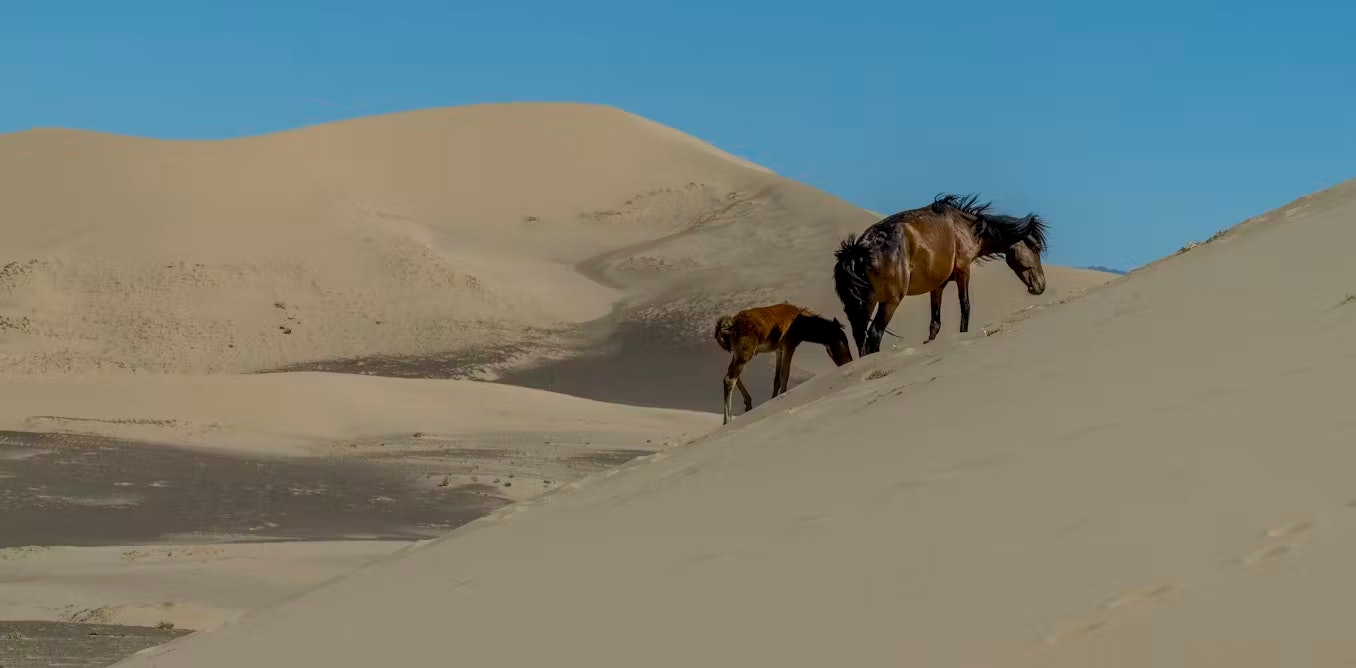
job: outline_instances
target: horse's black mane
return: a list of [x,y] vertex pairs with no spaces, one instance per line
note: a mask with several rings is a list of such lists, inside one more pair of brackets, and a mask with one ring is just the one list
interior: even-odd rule
[[1047,225],[1041,217],[1034,213],[1030,213],[1020,218],[1014,216],[997,214],[987,214],[981,217],[982,221],[991,229],[987,233],[995,239],[1017,241],[1024,240],[1038,252],[1042,252],[1047,249]]
[[978,203],[979,195],[975,194],[964,196],[953,194],[940,194],[935,197],[930,209],[935,213],[943,213],[948,206],[974,216],[984,216],[991,207],[992,202]]
[[[954,194],[944,194],[936,196],[931,207],[934,213],[943,213],[947,207],[952,207],[975,218],[974,229],[976,235],[996,249],[1006,249],[1021,241],[1025,241],[1039,254],[1047,249],[1047,226],[1044,220],[1033,212],[1021,218],[990,212],[991,202],[979,204],[977,193],[964,197]],[[1002,250],[986,254],[986,258],[1002,254]]]

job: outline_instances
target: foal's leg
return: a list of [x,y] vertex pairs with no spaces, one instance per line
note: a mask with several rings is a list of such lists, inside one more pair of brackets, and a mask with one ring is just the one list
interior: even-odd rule
[[929,329],[929,335],[925,343],[931,342],[939,333],[941,325],[941,311],[945,285],[930,292],[931,319]]
[[775,398],[784,390],[782,373],[783,361],[786,355],[785,348],[777,348],[776,353],[774,371],[773,388],[771,398]]
[[749,397],[749,389],[744,388],[744,382],[740,375],[744,373],[744,365],[754,358],[736,342],[734,355],[730,357],[730,368],[725,373],[724,389],[725,411],[725,420],[722,424],[729,424],[734,410],[730,404],[730,400],[734,397],[736,385],[744,398],[744,411],[753,411],[754,405],[753,397]]
[[725,406],[725,419],[722,424],[729,424],[735,407],[730,405],[730,399],[734,398],[736,382],[739,386],[739,389],[743,389],[743,382],[739,378],[739,374],[743,373],[747,360],[739,359],[739,350],[735,347],[735,354],[730,357],[730,369],[726,370],[723,385],[723,398]]
[[779,390],[774,387],[774,397],[787,391],[789,383],[789,374],[791,363],[796,347],[794,344],[788,344],[783,352],[778,354],[776,377],[779,382]]
[[958,287],[958,293],[960,309],[960,332],[964,333],[968,331],[968,327],[970,314],[970,298],[969,291],[970,269],[968,267],[957,271],[954,279]]

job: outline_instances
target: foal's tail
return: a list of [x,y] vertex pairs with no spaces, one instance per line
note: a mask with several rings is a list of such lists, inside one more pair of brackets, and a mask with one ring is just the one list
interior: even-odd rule
[[835,289],[844,306],[859,305],[868,302],[873,295],[873,290],[868,274],[872,251],[855,235],[849,235],[834,253],[836,259],[834,270]]
[[732,351],[732,342],[734,323],[734,316],[726,315],[719,318],[716,322],[714,332],[714,337],[719,346],[726,351]]

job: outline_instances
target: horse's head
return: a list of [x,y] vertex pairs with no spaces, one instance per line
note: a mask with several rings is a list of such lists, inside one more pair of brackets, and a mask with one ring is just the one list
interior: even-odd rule
[[1006,262],[1010,268],[1027,287],[1029,293],[1033,295],[1042,295],[1046,288],[1046,282],[1041,257],[1043,247],[1031,239],[1025,239],[1016,243],[1004,253]]
[[837,334],[832,338],[830,343],[825,344],[826,349],[830,357],[835,364],[840,367],[852,361],[853,357],[849,345],[844,326],[837,318],[833,318],[832,323],[837,326]]
[[1029,293],[1035,295],[1044,294],[1046,283],[1041,257],[1047,247],[1047,225],[1041,217],[1033,212],[1021,218],[982,211],[973,217],[975,222],[973,229],[980,241],[982,257],[986,258],[1002,254],[1008,266],[1027,287]]

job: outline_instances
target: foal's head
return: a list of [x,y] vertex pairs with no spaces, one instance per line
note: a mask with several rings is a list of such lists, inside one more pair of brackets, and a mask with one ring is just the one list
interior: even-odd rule
[[832,338],[830,343],[825,344],[827,352],[834,363],[838,366],[842,366],[852,361],[853,358],[845,330],[844,325],[835,318],[831,322],[837,326],[837,330],[836,335]]
[[792,334],[799,340],[824,345],[829,356],[837,366],[843,366],[853,360],[844,324],[835,318],[831,320],[811,313],[806,312],[796,317],[791,327]]

